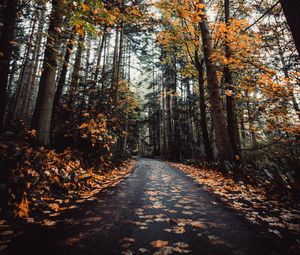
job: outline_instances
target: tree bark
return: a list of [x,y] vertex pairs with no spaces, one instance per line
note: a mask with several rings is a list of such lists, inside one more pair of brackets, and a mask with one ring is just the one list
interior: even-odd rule
[[103,33],[102,37],[101,35],[101,40],[99,44],[97,55],[98,55],[97,59],[95,75],[94,76],[94,81],[93,81],[95,85],[94,87],[96,87],[97,82],[98,84],[98,79],[100,71],[100,67],[102,56],[103,51],[105,42],[106,40],[106,28],[105,26]]
[[30,123],[29,119],[31,119],[29,117],[32,113],[32,108],[34,108],[35,100],[35,95],[34,91],[36,90],[37,80],[39,72],[39,68],[41,64],[40,57],[40,53],[43,47],[42,45],[44,26],[44,22],[42,21],[45,16],[45,10],[43,10],[42,13],[39,26],[37,33],[37,36],[35,44],[36,46],[36,50],[34,54],[33,68],[30,79],[30,89],[29,94],[25,107],[26,112],[25,114],[28,124]]
[[80,35],[78,40],[78,44],[75,58],[74,67],[71,78],[70,90],[69,101],[70,105],[74,104],[76,96],[76,94],[75,96],[77,90],[79,78],[80,78],[79,76],[81,67],[81,63],[83,48],[84,39],[84,35]]
[[72,30],[69,38],[65,54],[64,59],[64,60],[58,83],[55,94],[53,106],[53,117],[55,114],[55,112],[59,104],[60,99],[66,82],[66,77],[68,70],[69,63],[70,61],[70,57],[73,50],[74,44],[74,40],[75,32],[76,31]]
[[[278,51],[282,66],[282,70],[284,74],[285,78],[290,79],[289,70],[289,68],[287,64],[286,63],[283,50],[282,49],[282,45],[280,44],[279,35],[276,36],[276,41],[278,49]],[[289,94],[289,96],[292,101],[293,106],[295,111],[297,115],[299,120],[300,120],[300,109],[293,91],[293,88],[291,88],[291,90]]]
[[289,26],[295,43],[298,54],[300,57],[300,14],[299,16],[300,10],[300,5],[299,0],[281,0],[280,2],[283,8],[284,14],[287,20],[287,22]]
[[22,113],[24,108],[24,104],[26,100],[26,95],[28,92],[30,88],[30,84],[28,82],[28,77],[30,76],[30,72],[32,60],[30,60],[30,58],[31,52],[35,51],[33,50],[32,50],[34,34],[37,21],[37,17],[34,16],[30,26],[31,26],[31,30],[30,35],[25,53],[24,59],[18,83],[17,92],[16,91],[15,101],[13,107],[13,120],[24,120],[23,117],[24,117]]
[[31,100],[30,96],[33,92],[36,82],[35,84],[35,79],[37,71],[39,60],[40,50],[41,48],[42,34],[44,27],[44,21],[43,19],[45,15],[45,10],[43,7],[43,9],[39,15],[38,20],[39,18],[39,22],[37,30],[36,35],[32,57],[27,78],[26,83],[28,87],[25,94],[24,95],[23,103],[21,111],[21,115],[26,124],[29,125],[30,123],[28,116],[28,109],[30,104],[30,100]]
[[0,132],[2,132],[4,127],[4,120],[6,109],[6,92],[9,74],[10,64],[13,48],[13,43],[15,31],[19,1],[20,0],[6,0],[6,6],[3,12],[3,24],[1,33],[0,44]]
[[[202,14],[201,17],[200,27],[203,45],[203,49],[206,68],[210,102],[212,109],[211,110],[217,149],[219,154],[219,159],[222,166],[224,163],[226,161],[233,162],[233,152],[229,137],[227,130],[225,118],[219,88],[219,82],[218,82],[216,66],[211,57],[212,57],[213,51],[212,40],[206,14]],[[204,3],[201,0],[200,3]],[[205,8],[203,11],[205,12]]]
[[37,139],[40,144],[45,145],[49,144],[50,140],[50,131],[52,114],[54,97],[55,89],[55,81],[57,65],[59,43],[60,41],[59,35],[61,31],[62,22],[63,20],[64,4],[64,0],[52,0],[52,9],[50,17],[50,22],[48,32],[48,37],[45,52],[41,78],[40,77],[39,89],[34,114],[32,125],[37,131]]
[[[236,104],[234,96],[235,87],[234,89],[233,82],[232,73],[228,65],[225,65],[224,71],[224,75],[225,85],[226,90],[229,90],[233,93],[230,95],[226,95],[226,103],[227,119],[227,123],[229,136],[232,146],[233,151],[235,155],[235,160],[239,161],[241,157],[241,149],[239,129],[238,125],[238,121],[236,113]],[[230,18],[230,9],[229,0],[224,0],[225,17],[225,21],[227,28],[230,24],[229,20]],[[231,56],[231,52],[226,37],[225,42],[225,56],[227,60],[229,60]]]
[[198,53],[199,52],[195,51],[195,63],[198,73],[199,94],[200,108],[200,123],[203,142],[205,153],[206,159],[209,163],[210,162],[214,160],[213,152],[211,144],[209,137],[207,126],[206,115],[206,106],[205,99],[204,84],[204,80],[203,63],[201,63],[199,59]]

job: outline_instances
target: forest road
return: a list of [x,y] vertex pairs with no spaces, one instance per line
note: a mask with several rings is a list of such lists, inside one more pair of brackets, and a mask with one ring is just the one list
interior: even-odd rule
[[5,254],[24,254],[78,255],[133,254],[195,254],[199,255],[232,254],[242,255],[247,254],[255,255],[260,254],[288,254],[284,246],[283,240],[276,239],[263,229],[251,224],[232,210],[228,208],[217,198],[206,191],[189,177],[161,161],[148,159],[140,159],[133,173],[116,187],[100,192],[94,201],[89,201],[75,209],[69,210],[55,219],[58,223],[54,226],[41,227],[30,225],[26,231],[12,240]]

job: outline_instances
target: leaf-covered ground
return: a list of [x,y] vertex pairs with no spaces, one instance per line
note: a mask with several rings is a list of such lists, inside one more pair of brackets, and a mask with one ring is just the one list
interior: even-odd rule
[[[65,167],[59,171],[53,162],[53,167],[49,166],[43,178],[40,178],[40,173],[34,170],[22,169],[22,171],[36,178],[42,179],[42,181],[37,182],[35,186],[31,189],[29,194],[25,193],[20,203],[17,205],[16,216],[22,219],[29,224],[36,224],[46,226],[53,226],[57,223],[55,218],[61,215],[65,210],[72,209],[76,209],[83,202],[96,200],[95,196],[101,191],[108,188],[112,188],[129,175],[136,165],[136,160],[131,159],[125,162],[118,167],[107,172],[101,171],[95,172],[90,169],[86,170],[81,167],[78,161],[66,160]],[[6,248],[11,239],[20,234],[19,230],[14,228],[7,220],[0,219],[0,251]],[[56,188],[62,186],[68,187],[73,185],[75,187],[65,190]],[[76,170],[76,179],[69,176]],[[13,225],[20,224],[17,219],[13,219]],[[56,192],[52,188],[55,184]]]
[[9,254],[40,254],[144,254],[229,254],[271,254],[275,255],[290,254],[297,254],[299,248],[296,239],[285,235],[281,237],[276,233],[270,232],[268,227],[247,221],[244,216],[236,213],[240,210],[233,210],[229,208],[205,186],[200,185],[188,176],[160,161],[140,159],[133,173],[127,178],[114,188],[104,190],[97,195],[95,200],[87,201],[77,208],[64,211],[51,219],[56,223],[52,226],[43,226],[35,224],[30,224],[16,234],[4,251]]
[[240,180],[236,181],[231,178],[225,176],[221,173],[217,171],[195,167],[188,165],[177,163],[170,163],[170,165],[181,170],[186,174],[190,176],[198,183],[202,185],[204,189],[215,194],[228,205],[239,212],[254,224],[262,224],[268,227],[268,231],[277,235],[278,237],[283,238],[283,236],[293,238],[295,242],[300,244],[300,238],[296,237],[300,235],[300,204],[288,199],[288,197],[281,197],[280,195],[276,194],[269,195],[265,187],[255,187],[251,184],[247,184]]

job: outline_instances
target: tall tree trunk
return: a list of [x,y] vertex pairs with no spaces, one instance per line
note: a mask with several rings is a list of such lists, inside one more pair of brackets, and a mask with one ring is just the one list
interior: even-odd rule
[[[276,38],[277,45],[278,47],[278,51],[282,66],[282,70],[284,74],[285,78],[287,78],[288,81],[290,78],[289,72],[289,68],[286,63],[283,50],[282,51],[282,46],[280,45],[279,34]],[[293,106],[296,113],[300,121],[300,109],[293,91],[293,88],[291,88],[291,90],[289,94],[289,96],[292,101]]]
[[162,84],[161,91],[163,95],[162,98],[162,105],[161,120],[162,124],[161,139],[161,154],[163,157],[165,159],[167,155],[167,147],[166,130],[166,97],[165,95],[166,91],[164,86]]
[[299,0],[280,0],[280,2],[283,8],[284,14],[286,18],[292,34],[298,53],[299,57],[300,55],[300,14],[299,16],[300,10],[300,5]]
[[[179,114],[178,107],[178,100],[176,95],[172,96],[172,110],[173,120],[172,131],[173,129],[172,136],[172,150],[173,148],[172,154],[173,158],[171,159],[178,161],[180,157],[179,149],[180,143],[179,144],[180,132]],[[177,90],[177,72],[175,68],[174,73],[174,75],[173,73],[175,80],[173,86],[173,90],[175,94]]]
[[[87,43],[85,57],[85,64],[84,68],[83,68],[85,72],[84,77],[83,87],[82,92],[81,105],[81,109],[83,109],[87,108],[86,99],[89,83],[89,82],[92,78],[92,75],[90,75],[91,69],[90,70],[91,65],[90,61],[91,51],[91,42],[92,42],[90,37],[87,37]],[[93,83],[91,87],[94,86],[94,83]],[[89,97],[88,98],[89,100]]]
[[66,78],[71,55],[73,50],[74,44],[75,31],[73,30],[72,30],[69,38],[65,54],[62,68],[59,79],[55,94],[53,106],[53,118],[54,116],[56,111],[58,107],[61,96],[66,82]]
[[33,92],[36,82],[35,84],[35,79],[38,65],[38,61],[41,47],[42,34],[44,27],[44,22],[43,18],[45,14],[45,10],[43,7],[43,9],[39,15],[38,20],[39,18],[39,22],[37,30],[36,35],[33,52],[28,74],[26,81],[27,86],[28,86],[24,95],[23,102],[23,104],[21,108],[21,118],[25,121],[28,126],[30,123],[28,116],[28,108],[30,104],[30,96]]
[[200,123],[203,142],[205,153],[206,159],[209,163],[210,162],[214,160],[213,152],[211,144],[207,127],[206,114],[206,106],[205,97],[204,84],[204,80],[203,63],[199,59],[198,53],[199,52],[195,51],[195,62],[198,73],[199,92],[200,110]]
[[[219,154],[219,159],[222,165],[223,165],[225,161],[233,162],[233,152],[229,136],[227,130],[225,118],[219,88],[219,84],[217,76],[216,66],[212,59],[213,49],[211,36],[206,14],[202,14],[201,17],[200,27],[203,44],[203,49],[205,62],[206,66],[208,86],[209,92],[209,97],[212,110],[211,110],[217,149]],[[200,3],[204,3],[201,0]],[[205,8],[203,11],[205,12]]]
[[10,64],[11,59],[12,55],[13,45],[15,30],[19,0],[5,0],[6,6],[3,12],[3,24],[1,33],[0,44],[0,132],[2,132],[4,127],[4,120],[6,109],[6,92],[9,74]]
[[23,120],[22,109],[24,109],[24,100],[26,100],[26,95],[28,92],[30,88],[30,84],[28,82],[28,77],[30,76],[30,72],[31,64],[33,60],[31,59],[30,61],[30,56],[32,52],[33,39],[34,37],[37,20],[37,17],[34,16],[30,26],[31,30],[29,38],[27,45],[26,52],[24,58],[23,64],[20,75],[18,85],[17,91],[13,108],[13,119],[16,120]]
[[[231,71],[228,65],[225,65],[224,71],[224,75],[225,85],[226,90],[229,90],[233,93],[230,95],[226,95],[226,103],[227,119],[227,123],[229,136],[232,146],[233,151],[235,155],[235,160],[239,161],[241,157],[241,149],[239,129],[238,125],[238,121],[236,113],[236,104],[234,96],[234,93],[235,89],[233,85],[233,80]],[[230,15],[230,9],[229,0],[224,0],[225,18],[226,27],[229,29],[230,21],[229,23]],[[231,56],[231,52],[227,42],[227,37],[225,40],[225,56],[227,60],[229,60]]]
[[36,46],[36,50],[34,54],[33,68],[30,79],[30,89],[26,104],[24,108],[25,108],[26,112],[25,114],[28,124],[30,123],[29,117],[32,113],[32,109],[34,108],[35,100],[35,95],[34,91],[36,90],[37,80],[39,72],[39,68],[41,64],[40,58],[40,54],[43,46],[42,45],[44,25],[43,19],[45,16],[45,9],[43,9],[41,17],[39,27],[38,26],[37,36],[35,44]]
[[173,72],[174,71],[171,67],[169,63],[168,62],[165,66],[165,94],[166,92],[165,101],[166,107],[165,115],[166,143],[166,148],[167,158],[169,159],[173,159],[173,144],[172,125],[171,106],[172,102],[171,98],[172,90],[172,84],[173,78],[172,80]]
[[[113,79],[114,85],[114,103],[115,107],[117,105],[119,88],[119,82],[122,77],[121,76],[121,68],[123,57],[123,48],[124,32],[124,28],[122,23],[120,26],[119,39],[119,41],[117,45],[118,49],[117,48],[117,53],[115,67],[114,72],[116,72],[112,75],[114,75],[114,81]],[[117,44],[117,41],[116,42]]]
[[72,104],[77,101],[75,100],[77,97],[75,95],[77,91],[79,78],[80,78],[79,74],[80,74],[81,67],[81,63],[83,48],[84,39],[84,35],[80,35],[78,41],[77,49],[75,59],[73,72],[72,72],[70,88],[69,102],[72,106]]
[[103,36],[102,34],[98,49],[97,56],[96,69],[94,77],[94,82],[95,86],[93,87],[96,87],[96,83],[97,84],[100,71],[100,67],[102,56],[103,51],[106,39],[106,26],[104,29]]
[[108,33],[105,37],[104,39],[103,58],[103,63],[101,73],[101,77],[100,81],[101,81],[100,93],[100,97],[99,104],[101,110],[103,108],[104,96],[105,83],[107,75],[105,74],[107,73],[106,70],[107,61],[109,53],[110,38],[110,34],[111,33],[107,32]]
[[43,67],[43,71],[40,79],[39,88],[34,114],[32,126],[37,130],[37,138],[39,143],[45,145],[49,144],[50,140],[50,131],[52,114],[54,97],[55,89],[55,81],[57,65],[58,53],[59,44],[60,40],[59,36],[61,29],[63,19],[64,7],[64,0],[52,0],[52,9],[50,17],[50,22],[48,32],[48,36],[47,43],[45,51]]
[[118,58],[119,50],[119,38],[120,36],[119,27],[117,27],[116,30],[115,42],[114,47],[113,59],[112,68],[112,74],[111,85],[111,89],[114,93],[115,92],[117,84],[116,83],[117,77],[116,79],[117,73]]

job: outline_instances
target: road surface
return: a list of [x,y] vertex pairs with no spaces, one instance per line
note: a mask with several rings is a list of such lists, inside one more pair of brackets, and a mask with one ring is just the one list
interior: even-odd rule
[[161,161],[148,159],[140,159],[134,172],[116,187],[100,193],[94,201],[89,201],[78,208],[67,212],[55,219],[58,223],[54,226],[48,227],[31,226],[12,241],[6,253],[13,254],[89,255],[120,254],[194,254],[200,255],[231,254],[241,255],[246,254],[256,255],[261,254],[288,254],[281,239],[276,240],[264,229],[247,222],[244,218],[222,204],[219,199],[206,191],[189,177]]

